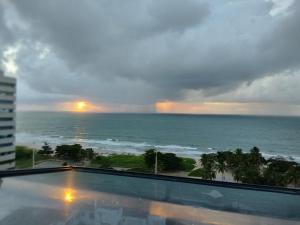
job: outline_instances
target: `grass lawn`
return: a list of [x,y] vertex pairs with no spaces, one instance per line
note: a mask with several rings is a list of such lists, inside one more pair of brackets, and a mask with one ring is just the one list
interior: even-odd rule
[[144,161],[144,157],[141,155],[120,154],[119,154],[111,154],[113,155],[103,156],[99,156],[92,160],[90,165],[94,167],[101,167],[105,168],[112,167],[134,168],[146,168],[145,162]]
[[[131,171],[140,171],[144,172],[149,171],[153,171],[147,167],[145,163],[143,155],[121,154],[111,154],[113,155],[103,156],[98,156],[93,160],[91,161],[90,166],[93,167],[110,168],[114,167],[131,168]],[[187,172],[192,171],[195,167],[196,162],[194,159],[188,158],[182,158],[182,170]]]
[[[32,153],[33,149],[28,147],[22,146],[16,146],[16,159],[15,164],[16,162],[16,168],[20,169],[23,168],[31,168],[32,166]],[[52,157],[47,155],[42,155],[36,152],[35,153],[35,160],[36,164],[37,162],[49,159],[53,158]]]
[[[142,172],[153,172],[153,168],[151,169],[146,166],[145,161],[143,155],[123,154],[113,154],[106,156],[98,155],[95,159],[91,160],[89,166],[97,168],[109,168],[118,167],[131,169],[131,171]],[[32,168],[32,153],[33,149],[28,147],[22,146],[16,146],[16,168]],[[180,170],[187,172],[191,171],[195,168],[196,160],[189,158],[181,158],[182,161]],[[35,159],[36,163],[53,158],[51,155],[40,154],[35,151]]]
[[182,170],[186,172],[190,172],[191,171],[195,168],[196,164],[196,161],[194,159],[190,158],[182,158]]
[[203,169],[201,168],[194,170],[189,173],[188,176],[199,177],[203,177],[204,173]]

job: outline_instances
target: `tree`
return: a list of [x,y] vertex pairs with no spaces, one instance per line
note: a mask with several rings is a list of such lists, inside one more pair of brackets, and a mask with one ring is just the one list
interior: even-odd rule
[[215,154],[202,154],[201,159],[200,158],[201,162],[203,171],[203,175],[202,178],[205,179],[212,180],[216,178],[215,163],[215,158],[216,158]]
[[222,179],[224,182],[225,178],[224,174],[227,169],[226,166],[226,162],[225,153],[223,152],[217,152],[216,159],[217,163],[216,164],[216,168],[218,172],[222,174]]
[[63,145],[57,146],[55,152],[55,156],[58,158],[67,160],[80,161],[86,158],[87,156],[87,152],[91,152],[90,148],[88,151],[82,148],[83,147],[79,144],[75,144],[73,145]]
[[144,157],[145,163],[147,167],[152,169],[155,167],[156,155],[157,153],[158,169],[160,171],[173,171],[180,170],[182,167],[182,159],[176,156],[176,154],[172,153],[162,153],[154,149],[149,149],[144,153]]
[[38,151],[39,154],[53,154],[54,152],[50,146],[47,142],[44,142],[44,145],[42,146],[42,150]]
[[85,158],[87,158],[89,160],[95,159],[93,158],[97,155],[93,152],[95,151],[91,148],[87,148],[86,150],[85,148]]
[[224,155],[225,159],[226,168],[232,170],[234,169],[236,165],[235,165],[236,163],[235,158],[235,154],[231,151],[225,151],[221,153]]
[[263,173],[264,183],[265,184],[269,185],[282,186],[287,186],[291,181],[291,173],[292,169],[290,169],[298,164],[296,162],[288,161],[278,158],[273,158],[268,160],[267,169],[266,167]]
[[215,179],[215,171],[222,173],[222,180],[224,175],[224,173],[227,169],[231,171],[234,179],[237,182],[247,183],[254,184],[260,184],[282,186],[286,186],[291,183],[294,183],[295,187],[297,185],[300,179],[300,165],[295,162],[291,161],[287,161],[281,158],[275,158],[267,160],[261,155],[259,148],[253,147],[249,153],[243,153],[242,149],[236,149],[234,152],[230,151],[218,152],[215,154],[203,154],[201,157],[201,162],[202,166],[201,170],[194,172],[199,175],[205,179]]
[[148,168],[154,168],[155,165],[156,151],[155,149],[150,149],[146,151],[145,150],[144,157],[145,163]]
[[250,150],[249,159],[249,163],[254,166],[256,166],[259,170],[261,167],[266,161],[263,157],[261,153],[260,152],[259,148],[255,147],[254,147]]
[[294,187],[297,187],[298,182],[300,179],[300,165],[299,165],[293,164],[295,165],[291,165],[288,170],[288,177],[290,178],[290,182],[293,182],[294,183]]
[[243,174],[243,169],[240,167],[236,168],[233,170],[233,178],[236,182],[240,182],[242,180]]
[[262,180],[261,173],[260,174],[260,169],[258,168],[254,165],[249,165],[245,164],[244,167],[242,167],[241,177],[240,178],[241,182],[251,184],[261,184]]
[[165,153],[160,155],[162,156],[158,159],[162,162],[163,168],[163,170],[168,171],[175,171],[180,169],[182,164],[182,159],[176,156],[176,154],[172,153]]
[[245,160],[245,156],[242,150],[242,149],[239,148],[235,150],[231,156],[231,167],[233,175],[234,180],[237,182],[242,181],[244,176],[245,164],[244,165]]

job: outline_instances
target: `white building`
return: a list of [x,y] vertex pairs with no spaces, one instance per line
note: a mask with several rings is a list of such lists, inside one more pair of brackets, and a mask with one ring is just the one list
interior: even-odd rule
[[14,169],[15,165],[15,108],[16,79],[9,77],[5,77],[3,72],[0,69],[0,170]]

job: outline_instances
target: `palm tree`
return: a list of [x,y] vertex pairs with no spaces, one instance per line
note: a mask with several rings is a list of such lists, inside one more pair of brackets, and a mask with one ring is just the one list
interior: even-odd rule
[[215,154],[202,154],[201,158],[201,162],[203,170],[203,174],[202,178],[205,179],[211,180],[216,178],[215,165]]
[[236,167],[233,171],[233,178],[236,182],[240,182],[242,180],[243,176],[243,169],[239,167],[237,169]]
[[297,165],[297,163],[289,161],[287,161],[283,159],[278,159],[274,158],[276,159],[269,159],[267,168],[264,170],[264,174],[263,174],[266,184],[271,185],[282,186],[286,186],[296,178],[296,182],[297,180],[297,173],[294,172]]
[[297,184],[300,179],[300,165],[291,165],[289,169],[288,170],[288,176],[291,182],[293,182],[295,187],[297,186]]
[[216,159],[217,163],[216,164],[216,168],[218,172],[222,174],[222,181],[226,180],[225,179],[225,178],[224,174],[227,169],[226,166],[226,162],[225,162],[226,160],[224,152],[217,152]]
[[256,166],[256,168],[260,170],[261,166],[265,163],[265,160],[260,152],[259,148],[255,147],[254,147],[250,150],[249,159],[249,163],[254,166]]

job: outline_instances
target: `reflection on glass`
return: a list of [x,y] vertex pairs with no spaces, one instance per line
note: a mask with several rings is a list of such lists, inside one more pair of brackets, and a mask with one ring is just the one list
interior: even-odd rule
[[70,203],[73,202],[74,198],[75,198],[74,195],[73,191],[69,189],[65,191],[64,196],[64,200],[66,203]]
[[254,225],[258,224],[281,225],[300,225],[299,204],[300,196],[247,190],[243,190],[175,182],[100,174],[81,173],[72,171],[52,174],[47,174],[8,178],[4,178],[0,194],[0,225],[8,224],[13,225],[21,224],[34,225],[39,224],[64,225],[95,224],[118,225],[204,225]]

